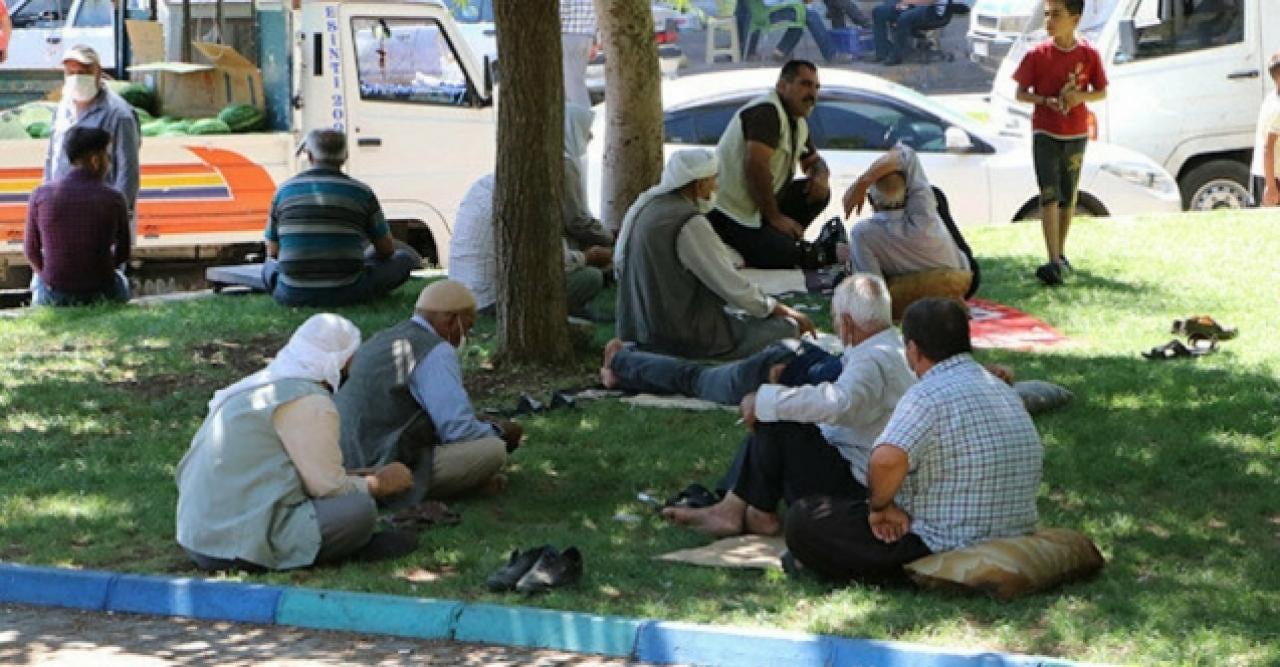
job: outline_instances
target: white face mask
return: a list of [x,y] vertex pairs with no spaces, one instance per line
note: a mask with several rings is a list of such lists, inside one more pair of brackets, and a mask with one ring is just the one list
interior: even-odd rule
[[98,87],[95,75],[75,74],[65,76],[63,95],[75,102],[88,102],[98,95]]
[[705,215],[714,209],[717,199],[717,192],[712,192],[708,197],[704,198],[699,197],[696,204],[697,208],[700,213]]
[[460,350],[466,346],[467,342],[467,336],[464,328],[462,325],[462,321],[458,318],[459,338],[459,342],[456,348]]

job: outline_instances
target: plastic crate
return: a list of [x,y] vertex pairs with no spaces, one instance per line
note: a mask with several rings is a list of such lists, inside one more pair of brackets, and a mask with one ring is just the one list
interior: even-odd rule
[[874,39],[872,31],[856,27],[847,28],[831,29],[829,33],[833,43],[838,51],[853,55],[857,55],[874,51]]

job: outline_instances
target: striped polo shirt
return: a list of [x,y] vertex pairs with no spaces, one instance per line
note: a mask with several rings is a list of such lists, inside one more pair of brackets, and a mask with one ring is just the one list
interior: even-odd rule
[[375,194],[368,186],[334,168],[315,167],[293,177],[281,185],[274,196],[265,238],[279,244],[280,281],[291,287],[313,289],[347,286],[359,280],[364,270],[364,251],[372,241],[388,234],[389,228]]

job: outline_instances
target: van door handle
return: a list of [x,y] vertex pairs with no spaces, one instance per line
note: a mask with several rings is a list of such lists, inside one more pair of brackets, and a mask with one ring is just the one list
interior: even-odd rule
[[62,36],[55,35],[47,37],[46,42],[52,44],[59,44],[62,40]]
[[1240,70],[1230,73],[1227,78],[1232,80],[1243,79],[1250,79],[1257,78],[1261,75],[1259,69],[1250,69],[1248,70]]
[[357,139],[357,144],[362,147],[369,146],[381,146],[382,140],[378,137],[361,137]]

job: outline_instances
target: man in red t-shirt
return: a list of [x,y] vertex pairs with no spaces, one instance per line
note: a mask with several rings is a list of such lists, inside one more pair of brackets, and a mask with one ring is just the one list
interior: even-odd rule
[[1064,248],[1075,205],[1079,180],[1088,134],[1088,113],[1085,103],[1104,100],[1107,80],[1098,52],[1087,43],[1077,40],[1075,32],[1083,12],[1084,0],[1046,0],[1044,6],[1045,26],[1050,38],[1027,53],[1013,76],[1018,85],[1017,100],[1036,105],[1032,119],[1033,137],[1033,155],[1042,206],[1042,224],[1049,261],[1036,269],[1036,276],[1047,285],[1061,285],[1063,272],[1071,269]]
[[12,31],[12,24],[9,18],[5,0],[0,0],[0,63],[5,63],[7,56],[8,46]]

